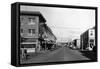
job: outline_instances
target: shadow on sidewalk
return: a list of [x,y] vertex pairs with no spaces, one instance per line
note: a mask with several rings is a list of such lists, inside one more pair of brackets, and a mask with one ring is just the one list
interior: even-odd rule
[[83,54],[82,55],[92,60],[97,60],[97,53],[93,51],[79,51]]

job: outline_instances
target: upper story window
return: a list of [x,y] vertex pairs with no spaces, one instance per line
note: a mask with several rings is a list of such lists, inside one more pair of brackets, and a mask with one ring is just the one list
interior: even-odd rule
[[92,31],[90,35],[92,36],[93,35]]
[[30,25],[35,25],[35,18],[28,18],[29,22],[27,23]]
[[30,35],[31,34],[35,34],[35,29],[28,29]]

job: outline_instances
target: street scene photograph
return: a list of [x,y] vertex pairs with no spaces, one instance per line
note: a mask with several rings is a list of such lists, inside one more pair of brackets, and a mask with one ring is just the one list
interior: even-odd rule
[[38,6],[30,6],[20,5],[20,62],[21,64],[36,63],[52,62],[73,61],[81,61],[96,60],[97,58],[97,52],[96,39],[96,33],[95,35],[96,30],[95,19],[96,13],[95,15],[95,10],[91,9],[87,9],[71,8],[50,7]]

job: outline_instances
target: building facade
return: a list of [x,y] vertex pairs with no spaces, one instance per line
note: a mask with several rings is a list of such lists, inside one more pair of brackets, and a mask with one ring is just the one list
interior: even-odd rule
[[94,46],[95,46],[95,27],[89,29],[88,30],[81,34],[80,38],[81,50],[85,51],[86,50],[92,51]]
[[56,38],[52,31],[47,25],[45,22],[46,22],[45,18],[43,16],[40,12],[35,12],[25,11],[21,11],[20,16],[20,37],[21,35],[20,41],[21,39],[20,43],[20,47],[21,51],[22,51],[26,50],[28,54],[29,53],[40,52],[41,50],[45,50],[49,47],[51,47],[50,43],[51,44],[55,44],[56,40]]
[[40,12],[33,12],[25,11],[21,11],[20,18],[20,32],[21,40],[20,44],[21,42],[20,47],[22,50],[25,50],[26,48],[27,52],[35,52],[39,51],[40,47],[39,46],[39,39],[38,41],[39,37],[39,24],[41,23],[45,23],[46,21],[43,16],[42,16]]
[[57,39],[50,28],[46,25],[48,24],[44,24],[40,25],[40,30],[39,28],[40,32],[40,44],[42,48],[40,48],[46,50],[47,49],[51,49],[52,46],[56,44],[56,41]]

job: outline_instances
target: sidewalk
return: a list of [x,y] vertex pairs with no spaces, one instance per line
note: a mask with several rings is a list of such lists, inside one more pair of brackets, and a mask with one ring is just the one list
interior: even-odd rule
[[[35,53],[29,53],[28,56],[26,60],[21,60],[21,63],[31,63],[31,60],[32,62],[35,61],[33,62],[38,61],[49,53],[51,52],[48,50],[44,50],[46,51],[42,51]],[[37,58],[38,58],[38,59],[37,60]]]

